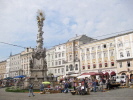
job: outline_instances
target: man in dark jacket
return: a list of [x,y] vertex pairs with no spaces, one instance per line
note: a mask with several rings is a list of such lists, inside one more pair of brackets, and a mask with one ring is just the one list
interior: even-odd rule
[[65,91],[63,92],[68,93],[68,88],[69,86],[67,82],[64,84]]
[[29,92],[28,96],[30,97],[30,94],[32,94],[32,96],[35,96],[33,92],[33,85],[32,82],[29,86]]

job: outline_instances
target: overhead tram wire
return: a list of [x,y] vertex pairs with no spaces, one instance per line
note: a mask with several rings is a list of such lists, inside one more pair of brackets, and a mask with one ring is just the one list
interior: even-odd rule
[[18,45],[8,43],[4,42],[0,42],[1,43],[14,46],[24,48],[24,49],[28,47],[25,47]]
[[[97,36],[95,37],[91,37],[94,38],[101,37],[114,34],[121,33],[122,34],[121,32],[127,32],[125,31],[131,32],[131,30],[133,31],[133,29],[129,29],[130,30],[128,30],[117,32],[104,35]],[[14,46],[24,48],[24,49],[28,47],[25,47],[18,45],[8,43],[4,42],[0,42],[1,43]],[[51,47],[55,47],[53,46],[49,46],[49,48]],[[118,35],[119,35],[120,34],[118,34]],[[85,40],[86,40],[86,39],[85,38]]]
[[123,34],[120,32],[125,32],[129,31],[127,32],[133,31],[133,29],[130,29],[128,30],[117,32],[104,35],[96,36],[97,37],[93,37],[91,38],[96,38],[106,36],[115,34],[119,33]]

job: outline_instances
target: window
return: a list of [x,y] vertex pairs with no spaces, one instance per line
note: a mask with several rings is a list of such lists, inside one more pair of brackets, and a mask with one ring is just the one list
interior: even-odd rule
[[122,62],[119,63],[120,68],[122,68]]
[[104,43],[103,48],[106,48],[106,44],[105,45]]
[[100,46],[98,46],[98,49],[100,49]]
[[99,67],[100,68],[102,68],[102,64],[100,62]]
[[114,66],[114,62],[111,62],[111,66]]
[[68,71],[68,66],[66,66],[66,71]]
[[76,64],[75,70],[78,70],[78,64]]
[[64,68],[62,68],[62,74],[64,72]]
[[113,43],[110,43],[110,47],[114,46],[113,45]]
[[88,69],[90,69],[90,65],[88,65]]
[[107,52],[104,52],[104,57],[107,57]]
[[55,54],[55,58],[57,58],[57,54]]
[[96,48],[92,47],[92,51],[93,50]]
[[119,42],[118,45],[118,47],[122,47],[123,46],[122,42]]
[[86,51],[89,52],[89,48],[87,48]]
[[93,64],[93,68],[96,68],[96,64]]
[[78,55],[76,54],[75,56],[75,60],[78,60]]
[[69,67],[71,72],[73,69],[73,65],[70,65]]
[[101,53],[98,53],[98,58],[101,58]]
[[123,54],[123,52],[120,52],[120,57],[124,57]]
[[127,57],[130,57],[130,53],[131,52],[127,51]]
[[130,61],[127,61],[127,66],[130,67]]
[[91,59],[90,58],[89,54],[85,55],[87,56],[87,59]]
[[58,64],[57,60],[55,65],[59,65]]
[[64,57],[64,51],[62,54],[62,57]]
[[72,55],[69,55],[69,60],[72,60]]
[[57,69],[55,69],[55,73],[57,73]]
[[85,66],[82,66],[82,69],[85,69]]
[[95,59],[95,54],[93,53],[92,55],[92,59]]
[[59,57],[61,57],[61,54],[59,52]]
[[58,69],[58,73],[60,73],[60,69]]
[[59,61],[59,65],[61,65],[61,61]]
[[84,51],[84,49],[81,49],[82,54]]
[[109,64],[105,63],[105,67],[108,67],[108,65]]
[[113,56],[114,54],[113,50],[110,50],[110,56]]
[[81,55],[82,60],[84,60],[84,55]]

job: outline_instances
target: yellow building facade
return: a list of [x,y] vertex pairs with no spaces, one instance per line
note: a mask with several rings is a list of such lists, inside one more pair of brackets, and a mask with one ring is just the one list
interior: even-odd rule
[[1,61],[0,64],[0,79],[4,79],[5,78],[6,68],[6,61]]
[[81,69],[81,73],[98,72],[105,74],[112,75],[113,75],[117,73],[116,57],[115,56],[115,38],[113,37],[109,38],[108,38],[100,40],[96,40],[89,43],[85,44],[81,46],[80,47],[80,55],[81,57],[80,56]]

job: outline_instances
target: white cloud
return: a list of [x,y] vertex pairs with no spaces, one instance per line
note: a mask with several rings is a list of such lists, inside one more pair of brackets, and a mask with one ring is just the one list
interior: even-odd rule
[[35,46],[36,36],[37,32],[37,22],[36,20],[37,10],[40,9],[44,11],[46,16],[46,20],[44,21],[44,25],[43,29],[44,33],[44,41],[45,45],[49,47],[57,44],[66,42],[68,39],[75,36],[75,34],[82,35],[80,34],[85,34],[91,37],[95,37],[101,35],[108,34],[125,30],[132,29],[133,23],[133,15],[132,11],[133,7],[132,5],[132,1],[112,0],[83,0],[81,3],[81,0],[33,0],[1,0],[0,3],[0,28],[1,26],[0,35],[0,41],[14,43],[19,45],[20,44],[23,46]]

